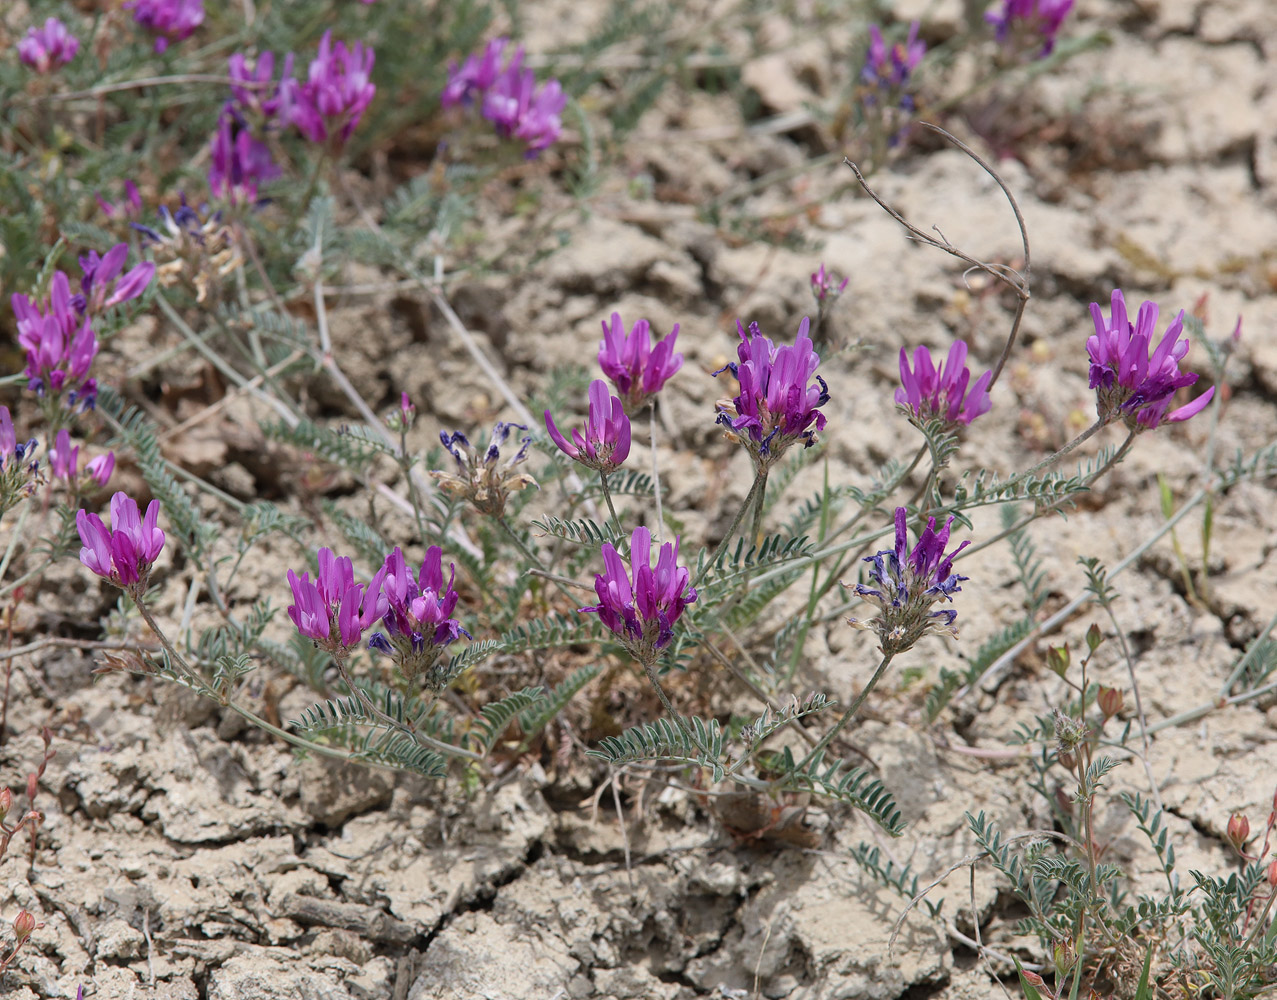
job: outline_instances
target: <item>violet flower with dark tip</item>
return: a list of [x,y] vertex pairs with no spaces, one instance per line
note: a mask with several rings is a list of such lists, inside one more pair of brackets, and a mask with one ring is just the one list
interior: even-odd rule
[[462,432],[440,432],[440,440],[457,462],[458,474],[454,475],[433,469],[430,474],[445,492],[467,499],[481,513],[498,518],[503,516],[509,494],[530,487],[539,487],[535,479],[526,473],[515,472],[513,467],[525,461],[532,440],[531,436],[521,437],[519,449],[505,461],[501,462],[501,451],[513,429],[528,431],[526,425],[498,421],[494,426],[487,448],[481,451],[473,447]]
[[37,440],[33,438],[24,443],[18,441],[8,406],[0,405],[0,516],[20,501],[33,494],[39,481],[39,463],[31,459],[38,446]]
[[307,571],[299,577],[290,569],[287,575],[294,601],[288,608],[288,614],[301,635],[310,639],[332,653],[359,645],[363,635],[387,610],[388,602],[382,591],[382,583],[386,570],[383,566],[367,585],[355,583],[352,562],[348,557],[337,558],[330,548],[324,547],[317,552],[318,569],[315,582],[311,581]]
[[348,50],[343,41],[333,42],[331,29],[322,36],[316,58],[309,65],[307,79],[303,82],[289,79],[282,85],[284,109],[282,113],[312,142],[321,143],[331,141],[345,143],[375,96],[376,88],[370,79],[376,56],[372,48],[356,41]]
[[602,550],[605,572],[596,576],[595,588],[600,604],[579,609],[582,613],[597,613],[604,624],[642,664],[652,666],[659,651],[669,644],[673,636],[673,627],[687,606],[697,600],[697,591],[691,587],[689,569],[678,565],[679,540],[661,545],[655,568],[651,565],[652,533],[645,527],[638,527],[632,532],[630,548],[631,575],[612,543],[603,543]]
[[149,503],[144,518],[140,514],[137,502],[122,492],[116,492],[110,502],[112,528],[106,527],[99,515],[83,509],[77,511],[76,520],[77,530],[83,545],[80,551],[80,561],[93,572],[125,590],[136,599],[144,595],[153,563],[163,548],[166,534],[156,526],[161,503],[154,499]]
[[729,428],[729,437],[742,442],[753,457],[756,469],[762,471],[778,460],[790,446],[800,440],[809,448],[814,442],[815,433],[824,429],[827,418],[817,409],[830,399],[827,386],[821,376],[814,376],[819,387],[807,385],[820,362],[809,337],[810,319],[803,318],[795,344],[776,347],[769,338],[762,336],[756,323],[751,323],[748,330],[738,321],[738,330],[741,340],[738,350],[739,363],[730,363],[713,375],[729,369],[739,382],[740,390],[736,397],[718,402],[718,422]]
[[180,41],[190,36],[204,21],[203,0],[125,0],[122,8],[134,11],[134,21],[156,36],[153,50],[158,53],[164,52],[172,42]]
[[994,26],[997,41],[1006,45],[1031,49],[1038,48],[1039,57],[1050,55],[1056,45],[1056,38],[1063,22],[1073,7],[1074,0],[1002,0],[1001,11],[990,11],[985,14],[985,20]]
[[970,386],[971,373],[966,364],[968,349],[964,341],[959,340],[954,342],[943,365],[937,368],[927,347],[917,346],[911,370],[905,348],[901,348],[899,365],[902,387],[895,391],[895,402],[909,412],[913,420],[921,422],[940,417],[951,424],[968,424],[991,409],[991,401],[987,391],[993,372],[987,371]]
[[233,205],[250,205],[258,202],[258,185],[279,176],[281,172],[274,162],[268,146],[254,137],[245,124],[228,106],[221,116],[212,142],[208,180],[211,196]]
[[590,384],[588,414],[585,431],[572,429],[572,442],[568,441],[556,426],[548,409],[544,414],[548,433],[558,447],[577,462],[604,475],[609,475],[621,467],[629,453],[631,442],[631,428],[620,399],[609,395],[607,384],[600,378]]
[[78,259],[82,273],[81,293],[72,298],[72,303],[80,313],[95,313],[141,296],[154,276],[157,265],[150,261],[143,261],[121,276],[121,272],[128,256],[128,245],[120,242],[100,257],[94,250]]
[[911,23],[905,43],[898,42],[888,47],[878,25],[869,26],[871,41],[861,73],[861,81],[878,90],[901,90],[907,87],[913,72],[921,62],[926,52],[926,43],[918,39],[920,23],[915,21]]
[[46,74],[55,68],[69,63],[79,51],[80,44],[61,21],[54,17],[49,17],[41,28],[30,27],[25,37],[18,43],[17,48],[20,61],[40,74]]
[[966,540],[951,553],[945,552],[954,518],[950,517],[941,530],[935,530],[935,518],[931,518],[911,551],[908,546],[905,508],[897,507],[895,513],[895,545],[893,550],[883,550],[864,560],[870,564],[869,577],[877,586],[854,585],[855,594],[881,609],[881,615],[868,621],[850,618],[846,621],[855,628],[874,631],[878,635],[883,655],[893,655],[911,648],[924,634],[938,634],[957,638],[956,611],[949,609],[931,612],[932,605],[939,601],[949,601],[967,578],[952,572],[953,558],[970,543]]
[[603,339],[599,346],[598,359],[600,367],[618,390],[627,415],[634,418],[683,365],[683,354],[674,352],[680,325],[675,324],[668,336],[651,345],[651,326],[646,319],[638,319],[627,334],[619,313],[613,312],[610,323],[603,322]]
[[433,667],[444,649],[461,636],[472,638],[457,619],[450,617],[458,601],[458,595],[454,588],[455,567],[452,563],[446,584],[442,574],[442,549],[438,546],[430,546],[416,576],[408,568],[401,549],[397,547],[387,558],[384,565],[383,592],[389,604],[382,621],[386,632],[374,632],[369,639],[369,647],[392,656],[404,676],[410,683]]
[[1099,304],[1093,302],[1090,307],[1096,331],[1087,341],[1087,350],[1090,357],[1089,386],[1097,391],[1097,415],[1106,423],[1122,418],[1130,429],[1153,429],[1163,421],[1175,422],[1187,420],[1205,408],[1215,394],[1213,386],[1186,405],[1167,413],[1175,391],[1196,383],[1198,374],[1179,371],[1179,365],[1191,346],[1187,338],[1181,339],[1184,314],[1182,310],[1170,324],[1155,348],[1150,351],[1159,312],[1158,305],[1148,300],[1141,305],[1134,325],[1129,321],[1123,294],[1119,289],[1112,292],[1110,319],[1106,322]]

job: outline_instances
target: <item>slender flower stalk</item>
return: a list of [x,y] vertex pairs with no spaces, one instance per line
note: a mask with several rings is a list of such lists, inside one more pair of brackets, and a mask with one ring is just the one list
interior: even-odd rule
[[144,596],[153,564],[163,548],[166,534],[156,526],[161,503],[157,500],[150,501],[144,518],[140,513],[137,503],[123,492],[116,492],[110,503],[112,527],[108,529],[98,515],[82,509],[77,512],[76,521],[78,533],[83,544],[80,553],[80,561],[93,572],[123,589],[137,601]]
[[856,594],[880,608],[880,615],[868,621],[847,619],[854,628],[874,631],[879,637],[881,651],[889,657],[908,650],[925,634],[939,634],[957,638],[956,611],[949,609],[931,612],[932,605],[939,601],[950,601],[966,578],[952,572],[953,559],[970,543],[965,541],[951,553],[946,553],[953,516],[937,532],[934,518],[930,518],[911,551],[908,545],[905,508],[897,506],[895,514],[895,545],[893,550],[884,550],[864,560],[871,564],[869,575],[876,587],[857,584],[852,588]]
[[1176,422],[1187,420],[1203,410],[1214,395],[1214,387],[1178,409],[1167,413],[1176,390],[1195,384],[1198,374],[1181,372],[1178,367],[1190,348],[1189,339],[1179,339],[1183,329],[1183,310],[1176,316],[1155,348],[1150,352],[1159,311],[1155,303],[1147,301],[1141,305],[1134,325],[1129,321],[1123,294],[1119,289],[1112,292],[1110,319],[1106,322],[1099,304],[1093,302],[1090,308],[1096,331],[1086,344],[1090,359],[1089,386],[1097,391],[1097,414],[1106,424],[1122,418],[1131,430],[1154,429],[1163,421]]
[[603,323],[603,338],[599,346],[598,359],[600,367],[617,389],[628,416],[635,417],[660,392],[664,385],[683,365],[683,354],[674,352],[680,325],[675,324],[668,336],[652,344],[650,323],[644,319],[637,320],[627,334],[620,313],[613,312],[610,323]]
[[599,473],[605,477],[621,468],[630,451],[631,439],[631,426],[619,398],[608,394],[607,383],[597,378],[590,384],[588,415],[584,431],[573,429],[570,443],[555,425],[549,410],[543,411],[548,433],[559,449],[577,462]]
[[905,347],[901,348],[899,365],[902,387],[895,392],[895,401],[908,412],[914,422],[923,423],[934,418],[940,418],[951,424],[968,424],[991,409],[991,401],[987,391],[993,372],[987,371],[970,386],[971,371],[966,364],[968,349],[965,341],[957,340],[951,347],[946,360],[940,367],[936,366],[928,349],[920,345],[914,351],[914,365],[910,367]]

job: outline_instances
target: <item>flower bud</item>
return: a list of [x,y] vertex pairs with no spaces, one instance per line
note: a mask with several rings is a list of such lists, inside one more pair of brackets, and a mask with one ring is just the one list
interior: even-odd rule
[[1266,870],[1266,878],[1270,886],[1277,890],[1277,860],[1273,860],[1268,866]]
[[13,929],[19,943],[25,941],[37,927],[37,923],[35,917],[25,909],[21,909],[13,921]]
[[1103,636],[1098,624],[1092,623],[1086,634],[1086,643],[1091,653],[1094,653],[1103,642]]
[[1047,654],[1047,666],[1060,677],[1064,677],[1070,662],[1070,655],[1067,645],[1059,647],[1048,647]]
[[1244,844],[1249,839],[1250,829],[1247,817],[1239,813],[1234,813],[1230,818],[1227,825],[1226,836],[1235,849],[1241,852]]
[[1077,761],[1075,756],[1072,752],[1066,751],[1060,751],[1057,756],[1058,761],[1069,771],[1073,771],[1077,765]]
[[0,821],[2,821],[10,809],[12,804],[12,792],[7,786],[0,789]]
[[28,804],[33,803],[38,791],[38,776],[34,771],[28,775],[26,792],[27,794]]
[[1121,690],[1109,687],[1101,686],[1097,696],[1097,704],[1106,720],[1117,715],[1122,709],[1124,700]]

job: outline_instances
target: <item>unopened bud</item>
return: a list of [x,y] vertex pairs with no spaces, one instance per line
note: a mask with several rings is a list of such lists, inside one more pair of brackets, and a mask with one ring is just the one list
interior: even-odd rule
[[37,927],[37,923],[35,917],[28,911],[22,908],[13,921],[13,929],[19,943],[25,941]]
[[1062,751],[1058,753],[1057,759],[1067,770],[1072,771],[1076,768],[1077,763],[1075,755],[1071,752],[1067,751]]
[[12,805],[12,792],[7,786],[0,789],[0,820],[4,819]]
[[1048,647],[1047,654],[1047,666],[1060,677],[1064,677],[1070,662],[1070,657],[1067,645],[1059,647]]
[[1091,654],[1096,651],[1103,641],[1103,636],[1098,624],[1092,623],[1086,634],[1086,642]]
[[1043,978],[1035,972],[1028,970],[1021,970],[1020,974],[1026,982],[1035,987],[1045,987],[1045,982]]
[[38,791],[38,778],[37,773],[33,772],[28,775],[26,791],[29,804],[34,802],[36,796]]
[[1122,710],[1124,700],[1121,690],[1109,687],[1101,686],[1097,696],[1097,704],[1106,720],[1115,716]]
[[1266,870],[1266,877],[1270,887],[1277,889],[1277,860],[1273,860],[1268,866]]
[[1239,813],[1235,813],[1229,818],[1226,834],[1229,841],[1240,853],[1245,843],[1249,838],[1250,829],[1247,817]]

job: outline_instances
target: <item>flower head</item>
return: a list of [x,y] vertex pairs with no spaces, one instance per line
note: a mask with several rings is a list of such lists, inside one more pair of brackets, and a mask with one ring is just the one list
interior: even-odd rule
[[470,634],[451,616],[459,597],[454,588],[455,568],[451,563],[446,584],[442,572],[442,549],[431,545],[416,576],[409,570],[402,552],[398,547],[387,557],[384,566],[383,590],[388,603],[382,622],[386,632],[374,632],[369,640],[369,646],[393,657],[405,678],[411,683],[425,673],[427,686],[438,687],[434,682],[445,680],[429,673],[446,647],[463,635],[470,639]]
[[514,471],[514,467],[525,460],[532,440],[530,436],[522,437],[518,450],[505,462],[501,462],[501,452],[512,429],[528,431],[525,425],[497,421],[494,426],[487,448],[482,450],[474,449],[462,432],[440,432],[440,440],[457,462],[458,474],[454,475],[433,469],[430,474],[445,492],[465,498],[482,513],[495,517],[502,517],[509,493],[538,485],[532,476]]
[[17,322],[19,345],[26,350],[28,387],[42,397],[47,394],[57,397],[66,391],[68,405],[83,410],[92,409],[96,401],[96,381],[87,377],[99,346],[88,316],[79,310],[77,298],[71,295],[69,280],[64,272],[56,271],[52,280],[48,302],[39,304],[20,294],[13,295],[11,301]]
[[274,162],[268,146],[253,136],[242,119],[228,106],[221,116],[212,143],[208,180],[210,191],[214,199],[220,199],[232,205],[252,204],[257,201],[258,185],[279,176],[281,171]]
[[1155,303],[1148,301],[1141,304],[1135,324],[1129,323],[1123,293],[1115,289],[1111,298],[1111,318],[1106,322],[1099,304],[1093,302],[1090,307],[1096,331],[1086,342],[1090,359],[1089,386],[1097,390],[1097,413],[1106,423],[1122,417],[1131,429],[1153,429],[1164,419],[1173,422],[1187,420],[1205,408],[1214,395],[1214,386],[1184,406],[1167,413],[1175,391],[1196,383],[1198,374],[1180,372],[1179,363],[1187,355],[1190,345],[1188,338],[1179,339],[1183,326],[1183,310],[1172,321],[1156,347],[1150,351],[1159,311]]
[[143,293],[154,275],[156,268],[154,262],[142,261],[121,277],[121,272],[128,256],[128,244],[119,243],[101,257],[94,250],[79,258],[82,274],[80,294],[73,297],[72,302],[79,312],[95,313],[138,297]]
[[293,85],[293,72],[294,56],[290,53],[284,58],[278,83],[274,80],[275,58],[273,51],[264,51],[257,56],[250,69],[245,54],[238,52],[228,58],[228,70],[230,86],[235,107],[242,115],[260,117],[266,124],[277,124],[284,103],[285,89]]
[[739,363],[730,363],[714,375],[729,369],[739,382],[740,390],[736,397],[718,402],[718,422],[731,429],[728,435],[744,443],[759,469],[766,468],[779,459],[790,446],[801,439],[808,448],[814,443],[815,432],[825,429],[826,417],[817,409],[829,400],[828,388],[821,376],[814,376],[819,387],[807,385],[820,362],[808,334],[810,319],[803,318],[795,344],[776,347],[770,339],[762,336],[756,323],[751,323],[747,331],[738,320],[738,330],[741,340],[738,350]]
[[602,548],[605,572],[596,576],[595,588],[600,604],[581,608],[581,612],[599,614],[601,620],[640,662],[650,666],[654,663],[656,653],[670,643],[673,635],[673,626],[687,606],[697,600],[697,592],[691,587],[689,569],[677,565],[679,540],[661,545],[655,568],[651,566],[651,532],[645,527],[638,527],[632,532],[630,548],[631,573],[612,544],[605,542]]
[[646,319],[637,320],[627,335],[620,313],[613,312],[610,323],[603,323],[603,338],[599,346],[598,360],[602,370],[617,388],[627,414],[632,417],[638,414],[647,403],[683,365],[683,355],[674,353],[680,324],[675,324],[668,336],[651,345],[650,325]]
[[25,37],[17,45],[19,60],[42,75],[49,72],[54,68],[69,63],[79,51],[80,43],[57,18],[49,17],[42,28],[30,27]]
[[609,395],[606,382],[596,378],[589,387],[589,411],[584,435],[580,430],[572,430],[573,443],[568,442],[556,426],[548,409],[544,414],[548,432],[558,447],[576,461],[605,475],[611,474],[621,467],[629,453],[631,440],[631,428],[620,399]]
[[1074,0],[1002,0],[1001,11],[990,11],[985,14],[985,20],[994,26],[997,40],[1005,45],[1023,50],[1039,48],[1039,57],[1050,55],[1056,43],[1056,37],[1065,19],[1073,7]]
[[287,80],[283,86],[285,115],[311,142],[322,143],[330,141],[345,143],[375,96],[376,88],[370,79],[375,59],[374,49],[357,41],[349,50],[343,41],[333,42],[330,29],[322,37],[316,58],[310,62],[306,81]]
[[905,43],[898,42],[888,47],[877,24],[870,27],[871,41],[861,73],[861,81],[878,91],[900,91],[906,88],[913,72],[921,62],[926,50],[926,43],[918,39],[919,22],[915,21],[911,23]]
[[558,139],[562,129],[560,116],[568,101],[559,82],[553,78],[538,88],[534,71],[523,68],[523,50],[519,47],[502,68],[501,61],[509,41],[500,37],[489,42],[482,54],[471,54],[459,68],[454,62],[440,100],[445,108],[461,104],[479,104],[483,117],[491,121],[500,136],[520,140],[525,144],[527,156],[531,159]]
[[161,503],[157,500],[151,501],[143,518],[135,501],[122,492],[116,492],[110,502],[112,528],[106,528],[100,516],[82,509],[77,512],[76,520],[78,532],[83,545],[80,552],[80,560],[87,568],[138,598],[145,592],[151,567],[164,545],[166,535],[156,526]]
[[156,36],[153,49],[158,53],[164,52],[172,42],[183,40],[188,37],[204,22],[203,0],[125,0],[123,7],[134,11],[134,21]]
[[946,553],[953,517],[949,518],[942,529],[937,531],[932,517],[910,552],[908,545],[905,508],[897,507],[895,514],[895,546],[865,559],[870,565],[869,576],[876,586],[854,585],[854,593],[880,608],[881,615],[869,621],[847,619],[853,627],[877,632],[884,655],[906,651],[924,634],[942,634],[957,638],[956,612],[950,609],[931,612],[930,607],[938,601],[950,600],[966,578],[952,572],[953,558],[970,543],[966,540],[951,553]]
[[100,487],[105,487],[109,481],[115,466],[115,456],[112,450],[91,460],[86,464],[85,473],[89,480],[96,483]]
[[811,275],[811,283],[812,293],[818,302],[823,302],[827,299],[836,299],[844,292],[850,279],[845,277],[835,288],[834,281],[836,276],[826,273],[825,266],[822,261],[818,271]]
[[287,574],[294,601],[287,612],[301,635],[312,639],[318,645],[332,652],[357,646],[366,630],[387,611],[388,602],[381,589],[386,570],[383,566],[367,585],[355,583],[351,560],[347,557],[337,558],[330,548],[324,547],[317,552],[318,571],[314,583],[306,571],[299,577],[290,569]]
[[220,287],[220,280],[235,271],[243,261],[232,227],[222,219],[222,212],[209,213],[207,205],[201,205],[198,210],[189,204],[182,194],[179,207],[174,211],[163,205],[159,209],[160,223],[154,227],[135,222],[130,225],[142,235],[144,244],[152,248],[153,255],[161,262],[155,272],[164,288],[180,282],[188,283],[195,292],[197,302],[202,304],[208,299],[210,291]]
[[895,402],[906,409],[914,420],[923,421],[938,417],[952,424],[960,423],[969,425],[975,418],[989,411],[992,405],[987,390],[993,372],[987,371],[968,389],[971,373],[966,364],[968,349],[964,341],[958,340],[951,347],[945,362],[938,370],[926,346],[917,346],[912,371],[905,348],[900,351],[900,371],[902,387],[895,392]]

